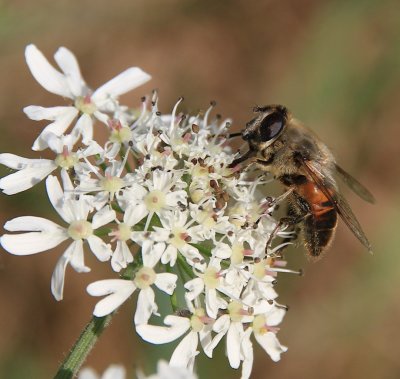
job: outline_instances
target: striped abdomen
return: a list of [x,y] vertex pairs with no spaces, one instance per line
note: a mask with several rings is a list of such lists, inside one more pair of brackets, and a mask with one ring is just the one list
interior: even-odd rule
[[317,259],[330,245],[330,244],[333,239],[337,223],[337,212],[333,204],[326,196],[313,182],[308,181],[296,187],[296,192],[308,205],[310,214],[306,217],[301,224],[305,245],[310,256]]

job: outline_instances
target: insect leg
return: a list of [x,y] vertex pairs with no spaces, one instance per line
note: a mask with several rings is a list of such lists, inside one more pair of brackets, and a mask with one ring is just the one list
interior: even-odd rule
[[[301,197],[297,196],[297,200],[298,208],[296,213],[292,208],[288,213],[288,216],[281,218],[271,233],[267,242],[265,250],[267,255],[267,251],[271,246],[272,241],[283,227],[288,227],[293,226],[303,221],[307,217],[311,214],[311,209],[307,202],[302,199]],[[286,197],[293,192],[294,188],[290,190],[281,195]]]
[[[251,157],[253,157],[256,153],[256,151],[251,149],[246,153],[236,159],[230,164],[227,166],[230,168],[232,168],[236,166],[240,163],[246,160]],[[251,161],[250,165],[252,163]]]

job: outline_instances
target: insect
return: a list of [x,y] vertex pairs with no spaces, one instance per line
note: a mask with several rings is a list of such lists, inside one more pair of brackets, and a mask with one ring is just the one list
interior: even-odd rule
[[310,130],[297,121],[283,105],[269,105],[254,108],[255,118],[248,122],[241,134],[243,139],[248,143],[249,150],[231,163],[232,168],[245,161],[245,167],[254,164],[263,171],[269,172],[284,185],[287,191],[283,197],[288,198],[288,210],[287,217],[282,218],[278,224],[277,229],[283,225],[293,226],[298,224],[309,258],[319,259],[330,246],[333,240],[339,215],[352,232],[367,249],[372,252],[371,246],[360,225],[347,202],[340,193],[333,174],[338,174],[349,187],[365,201],[374,203],[374,196],[361,184],[337,164],[332,154],[324,143]]

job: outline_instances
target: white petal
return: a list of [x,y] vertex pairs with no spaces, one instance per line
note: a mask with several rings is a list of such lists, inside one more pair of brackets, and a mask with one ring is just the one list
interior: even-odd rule
[[164,327],[162,326],[156,326],[147,324],[137,325],[136,328],[137,333],[145,340],[151,343],[156,344],[161,344],[168,343],[175,340],[184,334],[190,327],[190,320],[187,318],[176,316],[169,315],[165,318],[164,323],[169,326]]
[[213,351],[218,344],[228,331],[230,324],[230,316],[228,315],[222,315],[222,316],[218,318],[216,322],[213,325],[213,330],[217,333],[212,340],[208,345],[203,347],[203,349],[206,355],[211,358],[212,356]]
[[57,51],[54,57],[57,63],[64,73],[70,89],[74,97],[87,95],[83,92],[86,88],[86,85],[81,75],[80,68],[75,56],[71,51],[64,47],[60,47]]
[[88,145],[87,148],[82,151],[82,155],[86,157],[88,157],[97,154],[102,154],[104,151],[102,147],[96,142],[95,141],[91,141]]
[[92,283],[87,287],[87,291],[90,295],[95,296],[102,296],[109,295],[97,303],[94,310],[93,314],[97,317],[102,317],[112,312],[120,306],[124,302],[129,298],[136,288],[132,281],[120,279],[111,279],[107,280],[103,280]]
[[165,264],[169,263],[171,267],[175,265],[177,257],[177,250],[174,246],[170,245],[168,245],[163,254],[161,258],[161,262],[164,264]]
[[81,241],[75,241],[70,244],[68,248],[58,260],[52,275],[51,282],[51,289],[52,293],[56,300],[60,301],[63,297],[63,293],[65,277],[66,265],[70,262],[71,258],[76,251],[79,255],[79,250],[83,250],[82,243]]
[[28,106],[23,109],[24,113],[32,120],[38,121],[43,120],[54,121],[68,114],[73,110],[76,115],[79,111],[75,108],[70,106],[42,107],[43,106],[37,106],[31,105],[33,106]]
[[275,307],[274,307],[266,317],[266,323],[271,326],[274,326],[279,325],[282,321],[286,313],[286,311],[287,310]]
[[[108,120],[109,122],[110,118],[106,113],[101,112],[97,110],[93,114],[93,116],[101,122],[106,125],[108,125]],[[112,111],[114,111],[114,105],[113,103]]]
[[35,141],[32,147],[33,151],[40,151],[46,149],[48,145],[46,137],[48,133],[52,133],[60,137],[68,128],[78,113],[78,110],[74,107],[65,107],[66,109],[65,113],[59,117],[53,122],[45,127]]
[[[100,192],[97,192],[93,199],[93,204],[96,210],[100,210],[100,209],[104,208],[109,201],[110,199],[110,195],[108,192],[104,191]],[[98,189],[94,189],[93,191],[96,191],[100,190],[99,186]],[[88,192],[92,192],[92,191],[88,191]],[[84,190],[83,187],[82,190]]]
[[142,254],[143,266],[149,267],[152,268],[158,263],[165,249],[165,243],[153,243],[155,242],[149,240],[145,240],[142,245]]
[[77,272],[81,273],[86,272],[90,272],[90,268],[84,264],[84,258],[83,241],[81,240],[76,240],[78,241],[74,241],[72,245],[74,249],[73,250],[71,254],[70,262],[69,262],[71,266]]
[[24,168],[19,171],[9,175],[0,179],[0,189],[2,189],[5,194],[10,195],[18,193],[26,190],[32,187],[41,181],[57,168],[53,160],[41,159],[43,160],[34,160],[36,161],[41,161],[36,163],[34,166]]
[[242,352],[244,357],[242,367],[242,372],[241,379],[249,379],[252,371],[253,362],[254,358],[253,346],[250,339],[251,332],[251,328],[249,328],[244,334],[243,338],[242,339]]
[[217,318],[218,308],[219,310],[219,304],[217,292],[215,289],[207,289],[206,291],[206,295],[205,297],[207,314],[211,317],[213,318]]
[[128,246],[125,241],[117,241],[116,249],[115,250],[112,256],[111,261],[111,265],[114,271],[118,272],[122,269],[127,267],[127,264],[133,262],[133,256]]
[[112,364],[104,372],[101,379],[125,379],[126,375],[126,371],[124,367],[122,365]]
[[232,251],[231,247],[227,244],[223,243],[219,243],[216,248],[214,248],[212,252],[215,257],[222,259],[227,259],[232,255]]
[[26,47],[25,51],[25,55],[26,61],[33,76],[38,81],[40,85],[50,92],[64,97],[73,98],[73,96],[68,87],[68,84],[66,78],[50,64],[41,52],[37,49],[35,45],[31,44]]
[[140,86],[150,80],[151,76],[146,73],[138,67],[133,67],[126,70],[115,77],[100,87],[93,93],[92,100],[96,103],[101,102],[110,97],[116,97],[136,88]]
[[58,180],[57,177],[50,175],[46,180],[46,188],[49,199],[54,208],[63,220],[67,222],[67,223],[71,223],[74,219],[72,215],[68,211],[68,207],[66,207],[64,193]]
[[89,237],[88,236],[87,240],[92,251],[99,260],[103,262],[109,260],[112,254],[112,251],[110,245],[105,243],[100,237],[93,235]]
[[156,275],[155,285],[161,290],[170,295],[172,295],[176,287],[176,282],[178,278],[177,275],[170,273],[161,273]]
[[68,238],[65,230],[56,224],[48,220],[42,218],[26,216],[27,217],[20,217],[7,222],[4,227],[6,230],[13,231],[33,230],[29,233],[13,234],[14,235],[6,234],[1,237],[1,246],[11,254],[20,255],[28,255],[37,253],[54,248],[56,246]]
[[21,216],[23,217],[18,217],[11,220],[7,222],[4,226],[6,230],[15,232],[16,231],[37,231],[52,232],[56,233],[58,231],[65,230],[55,223],[49,220],[43,218],[31,216]]
[[192,301],[199,296],[202,292],[204,288],[204,283],[202,279],[200,278],[195,278],[185,283],[184,287],[189,291],[184,295],[190,301]]
[[66,192],[70,194],[73,194],[74,190],[75,189],[72,181],[71,178],[68,173],[67,170],[63,169],[61,171],[61,178],[63,186],[64,192]]
[[128,205],[125,212],[124,217],[124,221],[127,225],[132,226],[136,225],[139,221],[140,221],[149,213],[144,203],[140,203],[142,204],[132,205]]
[[89,145],[93,140],[93,121],[90,115],[86,114],[82,114],[77,121],[75,126],[72,132],[76,132],[82,135],[82,141],[85,145]]
[[267,353],[271,358],[272,360],[276,362],[280,360],[280,354],[287,351],[287,347],[281,345],[275,334],[276,333],[268,332],[264,334],[254,334],[255,337],[257,341],[260,345]]
[[[124,190],[123,195],[120,196],[119,200],[120,202],[120,199],[122,204],[127,203],[137,204],[142,202],[144,197],[148,193],[147,189],[140,185],[136,183],[133,183],[130,187]],[[125,208],[129,205],[127,204],[123,207]]]
[[123,279],[106,279],[104,280],[100,280],[92,283],[87,286],[87,292],[92,296],[103,296],[122,291],[129,287],[131,289],[133,285],[133,291],[135,290],[135,286],[131,281]]
[[96,229],[109,223],[115,220],[116,216],[116,212],[109,207],[107,206],[98,211],[93,217],[92,224],[93,229]]
[[64,215],[65,219],[68,223],[79,220],[86,220],[89,214],[93,209],[92,201],[92,197],[88,195],[80,195],[79,199],[75,199],[75,195],[74,192],[64,192],[64,196],[61,203],[62,208],[60,208]]
[[[160,360],[157,365],[157,374],[147,377],[147,379],[197,379],[196,374],[185,368],[181,367],[174,367],[170,366],[166,361]],[[146,379],[140,377],[137,379]]]
[[237,322],[233,322],[228,329],[226,343],[228,359],[231,367],[237,369],[240,365],[241,360],[240,359],[240,350],[241,336],[240,332],[242,331],[240,327],[241,324]]
[[79,379],[99,379],[99,377],[95,371],[92,368],[86,367],[79,371],[78,378]]
[[198,336],[196,332],[191,332],[186,336],[185,336],[176,348],[173,353],[170,360],[170,365],[176,367],[188,367],[190,370],[194,365],[195,358],[198,353],[197,349],[198,341]]
[[153,183],[154,189],[159,189],[157,190],[165,191],[165,189],[171,185],[172,175],[172,173],[160,170],[155,170],[153,173]]
[[150,318],[153,313],[157,312],[158,307],[154,299],[155,298],[154,291],[150,287],[140,291],[138,297],[136,310],[134,320],[135,325],[146,324]]
[[226,333],[230,325],[230,316],[226,314],[224,315],[223,315],[216,320],[213,325],[213,331],[217,333]]
[[180,203],[185,204],[187,203],[187,192],[182,190],[180,191],[176,191],[167,193],[166,198],[166,202],[168,206],[173,206],[173,207],[177,206],[178,202],[182,202]]
[[23,157],[9,153],[4,153],[0,154],[0,164],[4,165],[12,169],[16,170],[20,170],[30,166],[39,164],[43,160],[41,159],[31,159]]
[[194,262],[194,260],[198,260],[196,261],[201,262],[203,261],[203,257],[202,256],[199,252],[198,249],[191,245],[186,243],[186,244],[179,248],[179,250],[186,259],[190,262]]
[[206,355],[211,358],[212,356],[212,352],[215,346],[212,345],[212,333],[211,335],[212,329],[212,325],[205,325],[199,332],[199,337],[200,343]]
[[59,154],[63,153],[64,147],[65,147],[69,150],[67,151],[72,151],[73,149],[74,144],[78,141],[79,137],[78,135],[56,135],[55,133],[51,132],[47,132],[43,137],[46,142],[48,146],[54,153]]

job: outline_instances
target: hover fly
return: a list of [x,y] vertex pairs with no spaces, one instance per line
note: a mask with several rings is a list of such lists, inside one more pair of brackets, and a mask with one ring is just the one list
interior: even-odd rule
[[248,122],[241,134],[242,138],[248,142],[249,151],[232,162],[231,167],[246,161],[245,166],[254,164],[262,170],[270,173],[286,187],[287,191],[285,196],[288,200],[288,215],[279,222],[278,226],[287,225],[291,226],[298,224],[309,256],[313,258],[319,258],[331,245],[336,229],[339,215],[352,232],[365,247],[371,252],[371,246],[360,225],[347,202],[340,193],[333,175],[338,174],[351,189],[367,202],[374,203],[374,196],[361,184],[337,164],[332,154],[324,143],[320,141],[316,135],[296,120],[283,105],[270,105],[254,108],[255,118]]

